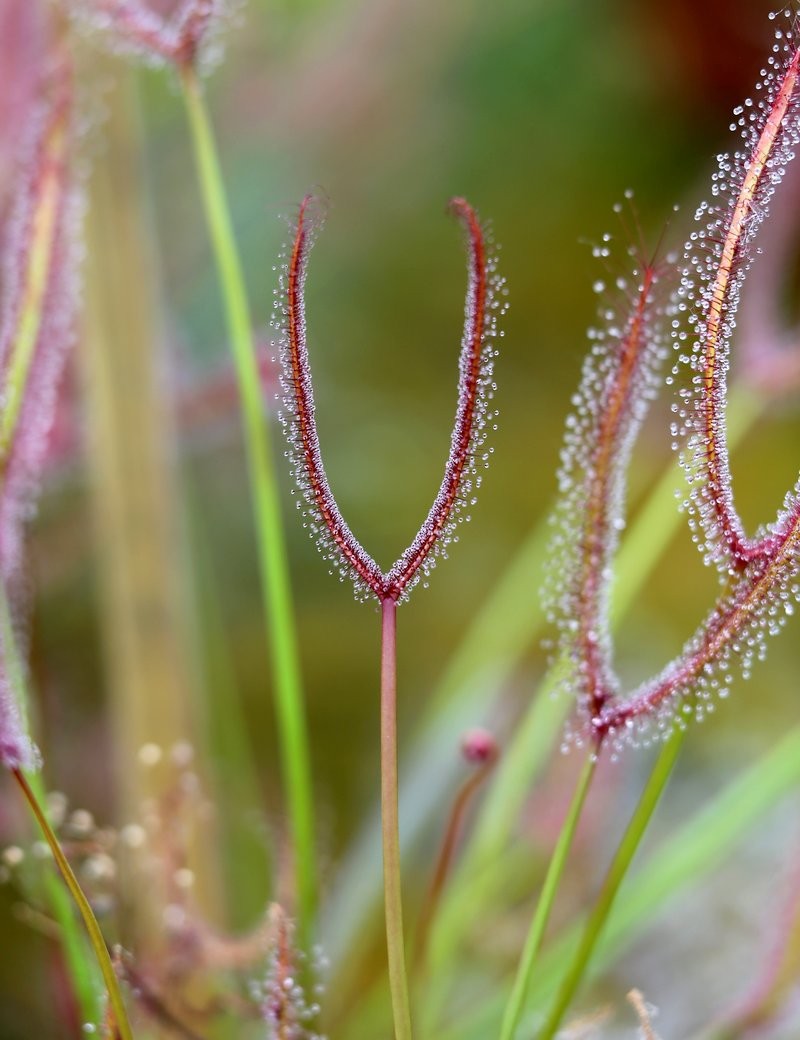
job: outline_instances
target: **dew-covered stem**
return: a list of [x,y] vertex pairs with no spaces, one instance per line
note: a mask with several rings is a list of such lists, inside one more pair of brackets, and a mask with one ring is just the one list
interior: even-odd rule
[[313,509],[319,532],[328,539],[339,566],[351,574],[355,582],[380,600],[383,594],[384,580],[380,569],[354,536],[343,518],[333,495],[324,469],[316,424],[311,374],[307,348],[304,291],[308,256],[313,228],[310,222],[310,209],[314,200],[306,195],[300,206],[297,225],[286,270],[284,377],[286,404],[292,418],[290,441],[294,440],[300,468],[298,472],[306,499]]
[[585,928],[577,950],[559,989],[555,1003],[537,1040],[553,1040],[576,991],[581,982],[590,959],[613,905],[614,901],[662,795],[676,762],[685,737],[685,728],[677,727],[662,748],[628,826],[615,854]]
[[244,433],[256,521],[260,573],[270,640],[284,783],[287,795],[295,866],[299,945],[307,947],[310,940],[317,899],[312,783],[297,641],[284,536],[273,463],[270,432],[264,415],[261,385],[253,345],[251,321],[242,268],[233,233],[229,209],[212,130],[199,83],[192,66],[184,66],[181,76],[204,206],[216,262],[241,399]]
[[[593,347],[585,361],[580,386],[575,398],[576,412],[567,421],[559,480],[561,496],[557,509],[558,524],[549,565],[548,595],[550,614],[560,630],[560,645],[580,706],[590,720],[596,719],[606,704],[615,700],[620,686],[613,667],[610,608],[615,559],[625,521],[624,513],[627,471],[635,440],[657,386],[657,375],[666,350],[662,327],[670,306],[663,304],[660,283],[669,265],[640,259],[636,251],[630,251],[636,260],[630,270],[615,280],[615,295],[608,300],[605,282],[597,281],[594,288],[604,296],[599,312],[600,326],[589,331]],[[605,260],[610,254],[609,246],[595,250]]]
[[419,573],[426,573],[434,555],[444,551],[454,529],[454,522],[480,482],[476,469],[480,461],[487,462],[488,456],[479,461],[478,453],[485,436],[485,425],[489,418],[488,405],[492,393],[493,339],[496,334],[494,308],[500,304],[495,295],[501,287],[496,275],[494,261],[489,257],[482,227],[475,211],[462,197],[451,199],[450,210],[463,225],[468,245],[468,282],[461,356],[458,403],[451,439],[451,446],[440,488],[427,517],[410,545],[386,576],[386,593],[399,600],[417,579]]
[[513,1040],[523,1011],[528,990],[536,960],[547,926],[561,879],[594,774],[597,758],[594,753],[590,753],[581,771],[575,791],[551,858],[517,970],[511,994],[503,1016],[499,1040]]
[[380,738],[381,756],[381,802],[385,917],[389,978],[394,1022],[395,1040],[411,1040],[412,1034],[408,985],[406,968],[402,902],[398,799],[397,738],[396,601],[387,596],[382,603]]
[[24,773],[20,770],[13,770],[12,773],[40,827],[66,885],[74,899],[83,920],[106,985],[119,1040],[134,1040],[116,973],[103,936],[91,907],[78,882],[45,813]]
[[624,475],[636,429],[640,423],[651,369],[658,358],[657,340],[653,332],[654,291],[657,271],[653,265],[646,265],[636,273],[640,283],[624,328],[610,339],[608,369],[592,374],[588,364],[584,374],[584,385],[597,380],[596,399],[592,405],[589,385],[585,388],[586,406],[594,409],[595,421],[590,457],[585,466],[584,505],[577,544],[571,548],[575,556],[574,613],[577,629],[574,640],[583,692],[591,714],[595,715],[614,692],[615,682],[609,657],[608,611],[610,562],[618,536],[618,512],[623,495]]

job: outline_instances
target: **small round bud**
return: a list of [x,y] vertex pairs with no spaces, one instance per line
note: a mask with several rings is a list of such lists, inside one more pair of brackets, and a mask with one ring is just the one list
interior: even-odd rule
[[475,728],[467,732],[462,739],[461,748],[463,756],[469,763],[478,764],[484,764],[494,760],[498,752],[498,745],[493,735],[488,730],[481,728]]

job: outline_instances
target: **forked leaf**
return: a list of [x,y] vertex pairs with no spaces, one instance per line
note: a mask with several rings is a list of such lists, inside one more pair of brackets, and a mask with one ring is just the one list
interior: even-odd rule
[[434,503],[413,541],[385,574],[350,530],[339,509],[325,473],[317,430],[307,341],[304,293],[309,253],[321,221],[320,205],[309,195],[303,200],[278,291],[278,314],[272,323],[279,328],[283,369],[283,409],[282,418],[301,493],[298,503],[313,537],[342,580],[350,578],[359,599],[404,601],[415,584],[428,574],[456,537],[457,524],[463,519],[481,482],[480,470],[488,463],[489,454],[483,451],[487,425],[491,418],[497,311],[505,308],[499,299],[505,288],[477,215],[463,198],[452,199],[451,209],[465,229],[468,246],[468,283],[459,371],[458,403],[444,476]]

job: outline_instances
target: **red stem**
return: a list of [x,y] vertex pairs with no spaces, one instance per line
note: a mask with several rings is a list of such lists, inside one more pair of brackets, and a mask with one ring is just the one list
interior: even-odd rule
[[424,964],[430,927],[436,913],[444,886],[452,863],[456,845],[466,811],[473,797],[493,768],[495,760],[493,756],[479,767],[461,786],[455,797],[432,879],[420,916],[419,926],[416,939],[415,962],[417,968],[421,968]]

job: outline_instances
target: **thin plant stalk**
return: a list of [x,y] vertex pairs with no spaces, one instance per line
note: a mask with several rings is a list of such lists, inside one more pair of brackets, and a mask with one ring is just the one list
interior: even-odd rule
[[668,739],[658,757],[629,824],[618,847],[593,909],[588,919],[579,945],[559,989],[557,997],[538,1040],[552,1040],[555,1035],[579,985],[614,903],[615,898],[626,875],[673,770],[687,731],[679,726]]
[[253,347],[251,319],[242,268],[232,229],[230,213],[210,121],[196,74],[191,65],[181,67],[181,76],[203,202],[216,260],[241,399],[244,431],[256,521],[260,572],[272,652],[276,705],[282,752],[282,765],[294,851],[297,898],[298,931],[301,945],[308,945],[317,902],[314,842],[314,818],[310,763],[295,625],[284,537],[276,481],[271,459],[270,432],[264,417],[261,385]]
[[134,1040],[118,981],[109,952],[95,916],[87,899],[80,886],[57,838],[31,786],[21,770],[12,770],[13,775],[28,803],[50,848],[57,866],[80,912],[104,979],[120,1040]]
[[412,1034],[408,985],[406,969],[402,903],[398,799],[397,732],[396,601],[388,596],[382,602],[382,612],[380,740],[381,754],[381,790],[384,898],[389,978],[396,1040],[411,1040]]
[[591,752],[582,768],[577,785],[549,865],[520,961],[511,994],[504,1013],[499,1040],[513,1040],[521,1016],[537,956],[541,946],[560,882],[595,770],[597,755]]
[[[75,997],[85,1023],[99,1022],[100,1010],[91,963],[87,961],[84,943],[68,896],[55,874],[48,870],[44,879],[46,898],[58,928],[59,941]],[[30,698],[13,628],[7,596],[4,587],[0,582],[0,638],[5,651],[5,660],[9,681],[21,714],[29,729]],[[40,773],[32,773],[28,779],[29,784],[38,803],[42,808],[46,803],[46,789]]]
[[467,780],[458,791],[451,810],[443,842],[439,853],[431,883],[420,914],[415,944],[414,966],[418,972],[425,964],[430,927],[436,916],[441,903],[441,898],[452,864],[460,831],[467,809],[475,794],[483,784],[494,766],[496,757],[496,746],[493,746],[480,766]]
[[[87,950],[68,894],[54,872],[48,869],[44,878],[44,887],[48,905],[58,928],[58,940],[78,1007],[84,1023],[95,1023],[100,1020],[101,1010],[96,979],[96,971]],[[44,806],[46,794],[40,774],[32,774],[29,778],[29,784],[40,805]]]

